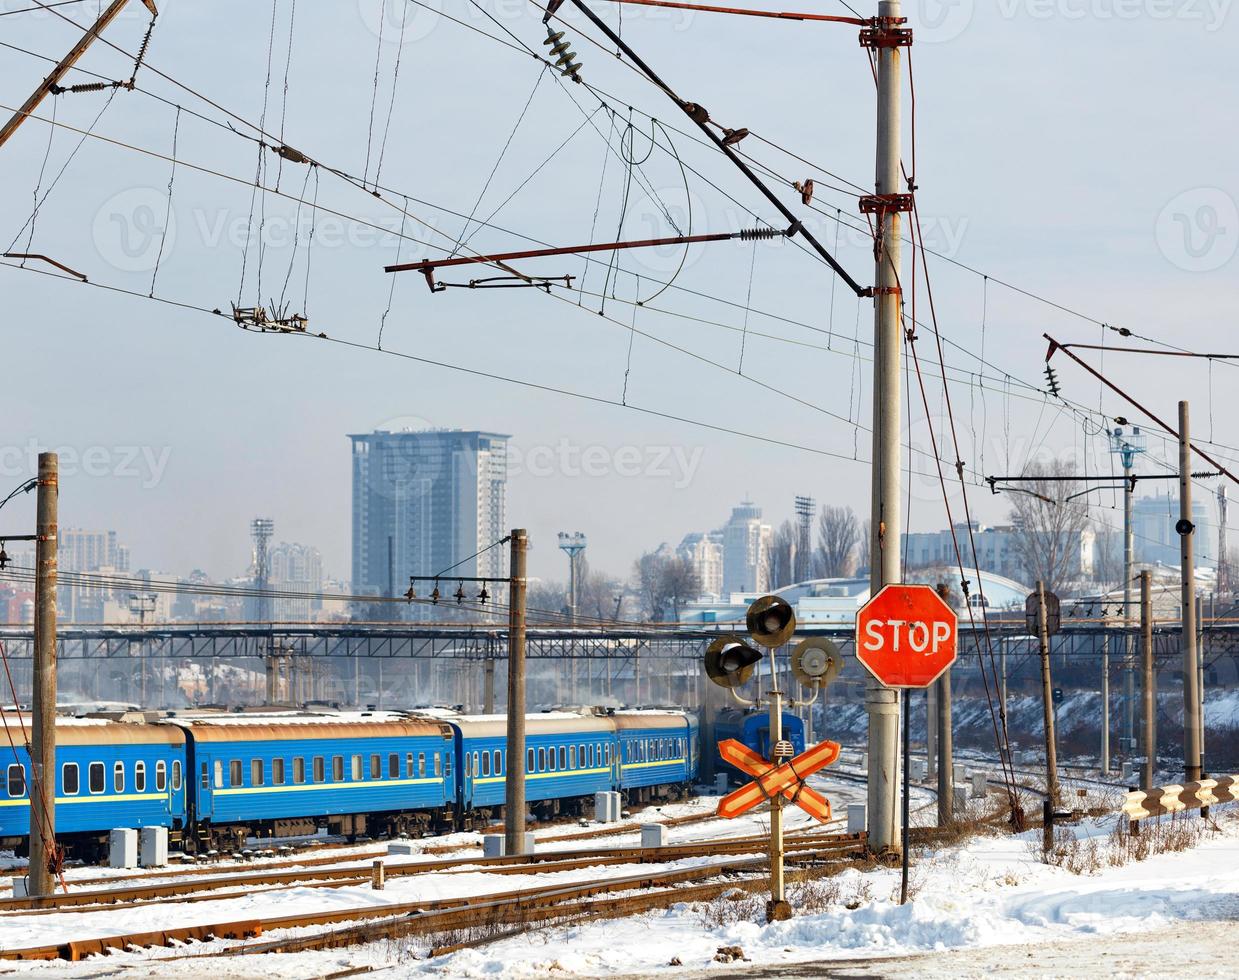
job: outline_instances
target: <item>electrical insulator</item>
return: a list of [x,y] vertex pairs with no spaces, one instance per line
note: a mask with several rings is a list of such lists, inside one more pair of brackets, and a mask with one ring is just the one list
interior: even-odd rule
[[7,565],[10,561],[9,555],[7,553],[4,548],[4,544],[0,542],[0,570],[4,570]]
[[412,577],[410,577],[410,581],[409,588],[405,595],[406,600],[410,603],[416,598],[416,594],[414,586],[414,582]]
[[1045,374],[1050,392],[1055,397],[1060,397],[1060,389],[1056,373],[1052,365],[1047,364],[1045,370]]
[[485,585],[483,585],[477,597],[480,603],[484,604],[489,600],[489,595],[486,589]]
[[742,229],[739,233],[740,240],[747,241],[763,240],[784,237],[785,233],[783,230],[771,228]]
[[576,53],[570,50],[570,42],[564,41],[564,31],[550,31],[548,26],[548,37],[542,42],[550,48],[550,55],[556,59],[554,63],[562,74],[573,78],[577,82],[581,81],[578,74],[582,64],[574,61]]
[[440,592],[437,581],[436,582],[430,597],[433,604],[437,604],[440,598]]
[[458,584],[458,588],[454,594],[454,597],[458,604],[462,604],[466,597],[463,588],[463,582]]
[[738,129],[725,129],[722,141],[725,146],[732,146],[738,143],[749,135],[749,130],[746,128]]

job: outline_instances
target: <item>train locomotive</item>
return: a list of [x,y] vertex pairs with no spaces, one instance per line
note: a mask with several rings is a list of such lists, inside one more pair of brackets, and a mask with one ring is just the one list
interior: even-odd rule
[[[103,858],[112,828],[167,826],[172,842],[190,854],[240,849],[250,837],[283,837],[312,834],[321,829],[348,836],[434,833],[485,826],[501,814],[507,770],[506,727],[504,716],[474,716],[435,710],[422,712],[191,712],[140,723],[89,718],[58,718],[55,785],[57,836],[69,857],[92,861]],[[687,796],[700,764],[698,724],[694,715],[673,709],[542,712],[528,716],[526,726],[526,790],[528,807],[539,817],[582,813],[596,791],[619,791],[627,803],[673,800]],[[30,828],[29,761],[24,747],[16,746],[0,799],[0,846],[26,855]]]
[[[715,721],[714,730],[718,742],[733,738],[754,750],[764,758],[771,758],[769,714],[766,710],[756,711],[729,707],[720,711]],[[799,717],[784,710],[781,723],[783,738],[791,743],[794,755],[798,755],[805,750],[805,725]],[[748,782],[752,777],[719,758],[717,762],[718,771],[727,773],[731,783]]]

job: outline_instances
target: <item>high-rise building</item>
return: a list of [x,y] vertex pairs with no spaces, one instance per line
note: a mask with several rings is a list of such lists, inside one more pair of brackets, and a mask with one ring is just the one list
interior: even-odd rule
[[749,501],[744,501],[732,511],[731,517],[723,529],[723,597],[736,593],[764,592],[768,587],[770,547],[773,535],[772,527],[762,522],[762,509]]
[[[322,592],[323,579],[322,558],[317,548],[300,544],[280,543],[270,548],[268,580],[271,586],[281,591],[318,594]],[[279,622],[310,622],[322,607],[322,599],[306,596],[293,598],[283,597],[273,599],[273,618]]]
[[461,576],[502,576],[505,565],[505,548],[487,548],[506,534],[507,435],[476,431],[442,430],[404,430],[352,435],[352,577],[355,592],[384,595],[403,594],[410,574],[432,575],[456,565],[452,573]]
[[685,536],[676,550],[676,555],[692,565],[700,584],[700,591],[703,596],[721,597],[723,585],[723,534],[720,530],[708,532],[694,532]]
[[[104,572],[127,574],[130,569],[129,549],[119,543],[115,531],[92,531],[63,527],[58,534],[58,567],[60,571],[85,573]],[[63,622],[98,622],[104,619],[104,603],[112,597],[113,589],[109,586],[90,584],[59,585],[58,589],[58,615]]]
[[[1175,528],[1181,510],[1177,494],[1137,497],[1133,502],[1132,528],[1135,557],[1137,561],[1150,564],[1160,563],[1177,566],[1180,562],[1180,538]],[[1208,505],[1198,496],[1193,501],[1192,520],[1196,527],[1194,538],[1194,559],[1200,564],[1213,564],[1216,559],[1217,529],[1210,517]]]

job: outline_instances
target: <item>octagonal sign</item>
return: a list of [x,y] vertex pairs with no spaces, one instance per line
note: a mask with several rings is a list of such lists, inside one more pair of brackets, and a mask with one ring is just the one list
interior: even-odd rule
[[957,658],[957,616],[929,585],[886,585],[863,606],[857,615],[856,640],[858,659],[882,685],[893,688],[924,688],[933,683]]

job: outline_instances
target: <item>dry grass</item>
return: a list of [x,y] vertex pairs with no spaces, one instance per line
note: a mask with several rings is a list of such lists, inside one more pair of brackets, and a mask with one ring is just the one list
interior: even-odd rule
[[[1221,833],[1219,824],[1210,819],[1202,819],[1197,811],[1185,811],[1172,815],[1140,821],[1138,834],[1131,834],[1125,819],[1108,836],[1079,839],[1068,829],[1056,829],[1052,846],[1046,850],[1043,840],[1030,841],[1030,847],[1043,863],[1062,868],[1075,875],[1094,875],[1107,868],[1119,867],[1162,854],[1183,852],[1196,846],[1203,840]],[[1228,822],[1236,819],[1235,811],[1227,811],[1220,820]]]

